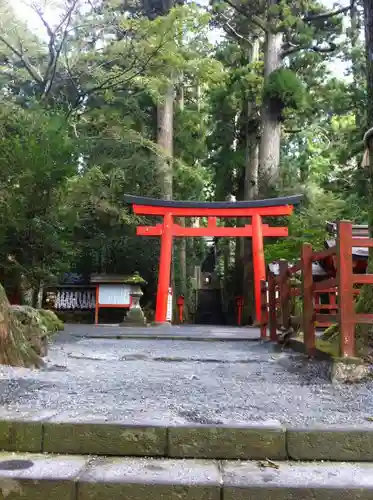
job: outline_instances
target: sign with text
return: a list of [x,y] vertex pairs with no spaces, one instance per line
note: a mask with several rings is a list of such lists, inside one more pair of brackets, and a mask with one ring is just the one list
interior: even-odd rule
[[100,284],[98,288],[98,304],[101,306],[107,305],[114,306],[116,305],[121,306],[130,304],[130,285],[116,284]]

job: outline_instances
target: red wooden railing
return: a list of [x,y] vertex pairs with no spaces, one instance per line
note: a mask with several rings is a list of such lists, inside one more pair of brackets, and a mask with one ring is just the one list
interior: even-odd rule
[[[338,225],[338,236],[336,246],[326,250],[313,252],[311,244],[304,244],[302,248],[301,259],[291,267],[285,259],[279,262],[279,275],[275,276],[270,270],[268,274],[268,282],[262,282],[262,310],[261,333],[263,338],[267,337],[267,328],[269,324],[269,336],[272,341],[277,341],[279,328],[287,330],[296,323],[300,325],[304,335],[304,344],[309,355],[315,355],[316,327],[338,323],[340,334],[340,354],[344,357],[353,357],[355,353],[355,326],[360,323],[368,324],[373,323],[373,314],[356,314],[355,309],[355,297],[361,292],[353,286],[373,284],[373,274],[353,274],[352,251],[353,247],[373,248],[373,239],[361,238],[354,238],[352,234],[352,223],[347,221],[340,221]],[[336,255],[337,278],[328,278],[321,281],[314,281],[312,273],[312,263]],[[300,319],[293,316],[292,297],[301,297],[302,307],[302,314]],[[329,304],[320,304],[320,294],[329,294]],[[294,277],[301,272],[301,287],[294,283]]]

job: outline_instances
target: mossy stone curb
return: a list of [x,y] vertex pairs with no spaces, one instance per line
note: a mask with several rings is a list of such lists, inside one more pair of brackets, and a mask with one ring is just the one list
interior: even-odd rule
[[140,424],[100,422],[89,423],[80,421],[59,422],[57,417],[51,417],[47,420],[16,420],[6,419],[0,420],[0,449],[10,452],[53,453],[79,455],[156,457],[208,459],[271,460],[315,460],[373,462],[373,426],[315,426],[308,428],[286,428],[275,422],[251,423],[240,425],[200,425],[190,424],[165,426],[149,423]]
[[285,429],[279,425],[268,426],[265,423],[261,424],[226,426],[221,425],[213,426],[204,425],[196,426],[180,426],[170,427],[168,431],[168,441],[169,445],[168,452],[170,457],[186,458],[263,459],[267,458],[276,459],[286,459],[286,438]]
[[47,422],[44,426],[44,442],[43,451],[54,453],[111,455],[124,456],[165,456],[167,440],[167,431],[165,427],[150,426],[148,427],[143,426],[99,423],[55,423]]
[[287,434],[287,447],[289,458],[295,460],[319,460],[342,461],[373,461],[373,428],[332,427],[320,426],[316,428],[306,429],[288,429]]
[[42,422],[32,422],[6,420],[2,420],[0,423],[0,450],[26,452],[33,452],[37,453],[42,451],[43,427]]

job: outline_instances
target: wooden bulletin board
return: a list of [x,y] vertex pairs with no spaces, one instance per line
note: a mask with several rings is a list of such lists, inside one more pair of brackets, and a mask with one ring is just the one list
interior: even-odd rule
[[131,302],[131,298],[130,293],[132,288],[131,285],[119,284],[98,284],[96,287],[96,296],[95,319],[95,324],[98,325],[99,313],[99,308],[130,308]]

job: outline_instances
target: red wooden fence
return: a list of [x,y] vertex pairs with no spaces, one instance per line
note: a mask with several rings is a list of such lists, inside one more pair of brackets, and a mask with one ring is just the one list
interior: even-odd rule
[[[268,282],[262,282],[262,310],[261,333],[263,338],[267,337],[267,327],[269,323],[269,333],[271,341],[277,341],[279,328],[287,330],[295,323],[300,323],[304,336],[304,341],[307,352],[311,356],[315,354],[316,327],[338,323],[340,334],[340,356],[345,357],[353,357],[355,353],[355,328],[358,323],[373,324],[373,314],[356,314],[355,309],[355,296],[361,291],[353,286],[373,284],[373,274],[354,274],[352,262],[352,247],[359,247],[373,248],[373,239],[361,238],[354,238],[352,234],[352,223],[347,221],[340,221],[338,225],[338,237],[336,246],[326,250],[313,252],[311,244],[303,244],[301,258],[294,266],[289,266],[287,261],[281,260],[279,264],[279,275],[275,276],[272,271],[268,271]],[[312,263],[336,255],[337,277],[314,282],[312,272]],[[301,297],[302,307],[302,313],[301,318],[295,318],[292,314],[292,297]],[[329,304],[320,304],[320,294],[329,293]],[[301,286],[294,284],[294,277],[301,273]],[[327,315],[320,311],[328,311]]]

